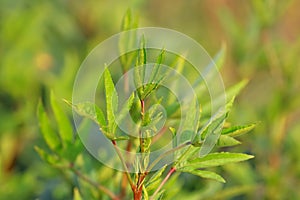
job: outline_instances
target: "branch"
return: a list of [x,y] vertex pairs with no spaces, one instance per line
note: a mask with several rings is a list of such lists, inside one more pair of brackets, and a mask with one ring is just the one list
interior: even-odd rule
[[119,200],[119,198],[111,191],[107,188],[100,184],[92,180],[88,177],[83,174],[78,170],[74,168],[73,164],[71,164],[69,168],[79,177],[84,181],[88,183],[99,190],[108,195],[111,199],[115,200]]
[[125,173],[130,184],[132,189],[135,187],[133,182],[130,176],[129,171],[127,167],[126,163],[117,145],[115,140],[112,140],[112,143],[120,159],[124,169],[124,173]]
[[153,200],[154,198],[158,193],[170,177],[176,170],[174,167],[171,167],[171,168],[167,175],[161,183],[154,193],[151,197],[150,200]]

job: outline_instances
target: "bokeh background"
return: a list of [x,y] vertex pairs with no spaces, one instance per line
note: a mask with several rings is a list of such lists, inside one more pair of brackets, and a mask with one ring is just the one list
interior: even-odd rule
[[57,171],[41,161],[34,149],[34,145],[45,146],[38,128],[36,116],[36,109],[39,98],[48,99],[50,89],[54,90],[58,98],[70,99],[75,74],[81,63],[88,54],[99,42],[120,31],[122,17],[129,7],[139,18],[139,25],[170,28],[184,33],[198,41],[213,57],[224,43],[226,47],[225,63],[221,71],[226,87],[247,78],[249,83],[238,98],[229,119],[235,124],[241,124],[259,121],[257,128],[248,135],[241,137],[243,144],[230,150],[246,152],[254,154],[256,159],[236,165],[228,165],[221,170],[228,183],[222,184],[211,181],[204,181],[192,176],[183,176],[179,179],[184,187],[176,197],[184,196],[189,199],[296,199],[300,198],[300,114],[300,11],[300,0],[254,0],[250,1],[228,0],[192,0],[188,1],[178,0],[132,0],[88,1],[72,0],[0,0],[0,177],[0,199],[71,199],[71,194],[66,183]]

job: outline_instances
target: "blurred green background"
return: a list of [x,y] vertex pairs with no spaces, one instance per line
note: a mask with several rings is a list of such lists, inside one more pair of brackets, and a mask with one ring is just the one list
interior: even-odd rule
[[247,152],[256,155],[254,160],[236,165],[228,165],[222,169],[227,183],[221,184],[210,181],[201,181],[196,177],[184,176],[179,179],[185,186],[178,195],[191,199],[217,198],[222,199],[300,199],[300,152],[298,148],[300,144],[300,82],[298,77],[300,73],[300,14],[298,10],[300,1],[294,0],[281,1],[277,0],[254,0],[250,1],[226,0],[197,1],[161,0],[144,1],[140,0],[127,1],[115,0],[106,1],[52,0],[0,0],[0,173],[0,199],[62,199],[71,198],[70,193],[59,173],[40,160],[34,149],[34,145],[45,146],[38,128],[36,117],[36,108],[39,97],[47,104],[50,89],[54,90],[58,98],[70,99],[75,74],[81,63],[91,50],[99,43],[110,36],[120,31],[122,17],[129,7],[138,16],[140,26],[158,26],[177,30],[197,40],[213,56],[225,42],[227,48],[225,64],[221,72],[227,87],[243,79],[249,79],[249,83],[237,100],[229,119],[236,124],[243,124],[258,121],[262,122],[251,134],[242,137],[243,145],[229,150]]

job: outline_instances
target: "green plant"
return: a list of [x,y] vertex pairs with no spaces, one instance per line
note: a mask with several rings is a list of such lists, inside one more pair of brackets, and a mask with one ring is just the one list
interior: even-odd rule
[[[167,78],[170,72],[163,68],[163,61],[173,63],[169,65],[177,71],[189,74],[193,73],[183,71],[185,65],[189,65],[179,56],[174,56],[163,49],[157,52],[145,48],[146,38],[138,38],[140,47],[137,51],[121,56],[120,60],[123,74],[126,74],[132,65],[136,90],[131,93],[123,105],[119,107],[119,97],[110,71],[107,66],[102,77],[103,85],[98,86],[105,97],[105,103],[96,104],[91,102],[82,102],[74,104],[65,100],[68,105],[88,123],[82,123],[78,132],[84,132],[91,121],[98,125],[99,129],[111,143],[122,165],[123,172],[110,169],[88,157],[77,134],[73,134],[73,127],[57,101],[53,93],[51,93],[50,102],[54,117],[57,123],[58,134],[53,130],[49,116],[40,102],[38,106],[38,115],[41,131],[48,146],[52,153],[47,153],[43,148],[35,147],[37,151],[43,160],[62,171],[67,180],[69,180],[74,190],[74,199],[81,199],[80,195],[90,198],[102,198],[121,199],[132,198],[136,200],[142,199],[168,199],[172,197],[172,191],[178,186],[176,179],[180,173],[189,173],[204,178],[213,179],[220,182],[225,182],[224,178],[215,172],[205,169],[246,160],[254,157],[248,154],[224,152],[224,148],[240,144],[236,137],[241,135],[253,129],[256,124],[237,126],[231,126],[226,121],[235,97],[245,85],[246,81],[241,82],[226,91],[228,100],[224,111],[211,116],[210,104],[209,100],[201,101],[201,110],[198,105],[199,97],[206,97],[205,84],[198,79],[194,80],[197,90],[197,96],[189,100],[189,107],[184,107],[187,116],[181,116],[180,108],[174,96],[162,86],[162,82]],[[203,156],[199,156],[205,137],[221,129],[221,134],[217,141],[216,147],[213,152]],[[150,153],[164,144],[161,143],[167,140],[173,140],[173,147],[153,159],[150,158]],[[135,123],[134,127],[129,127],[131,132],[129,136],[125,134],[119,126],[126,119],[128,112]],[[130,30],[137,27],[137,23],[132,18],[129,10],[123,20],[123,30]],[[173,155],[173,161],[171,165],[163,164],[156,172],[152,171],[167,155]],[[121,38],[119,45],[121,49],[129,45],[132,39],[136,40],[136,36],[132,33],[132,38]],[[220,66],[224,58],[225,51],[223,47],[213,62]],[[150,72],[149,81],[145,84],[146,63],[155,62]],[[136,159],[126,154],[122,154],[120,150],[125,148],[127,152],[140,153],[141,156]],[[158,105],[163,105],[166,111],[166,121],[160,130],[159,124],[163,119],[163,113]],[[125,76],[124,92],[128,91],[127,81]]]

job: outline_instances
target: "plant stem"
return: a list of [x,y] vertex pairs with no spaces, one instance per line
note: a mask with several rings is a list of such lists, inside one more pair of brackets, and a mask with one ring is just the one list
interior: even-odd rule
[[132,189],[134,188],[134,184],[130,176],[129,171],[127,167],[126,163],[117,145],[115,140],[112,140],[112,143],[119,157],[124,169],[124,172],[126,175]]
[[167,175],[161,183],[154,193],[151,197],[150,200],[153,200],[154,198],[158,193],[170,177],[176,170],[176,169],[175,167],[171,167],[171,168],[168,173]]
[[79,177],[84,181],[88,183],[94,187],[98,189],[109,196],[111,199],[115,200],[119,200],[119,198],[111,191],[107,188],[100,184],[92,180],[88,177],[83,174],[78,170],[74,168],[73,164],[71,164],[69,168]]
[[[146,175],[143,171],[138,173],[138,178],[134,192],[134,200],[140,200],[142,197],[142,188]],[[144,146],[144,139],[142,134],[142,130],[140,128],[139,132],[140,150],[140,151],[142,155],[145,151]],[[145,104],[144,100],[140,100],[141,108],[141,119],[143,123],[145,111]]]

